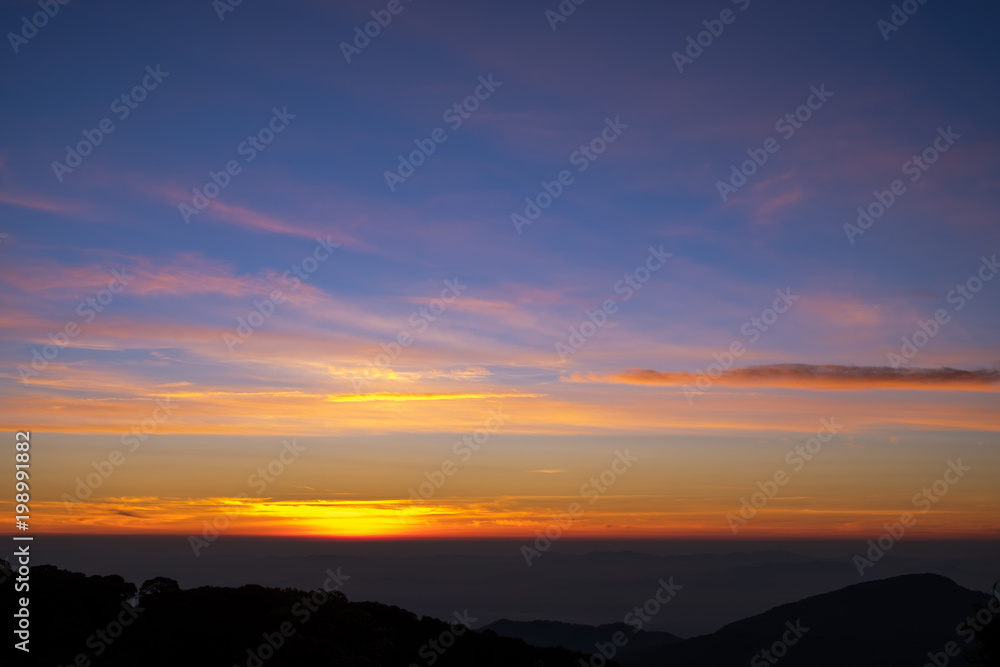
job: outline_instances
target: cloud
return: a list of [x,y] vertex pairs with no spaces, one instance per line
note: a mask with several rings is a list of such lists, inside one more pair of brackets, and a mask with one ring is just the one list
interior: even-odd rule
[[51,259],[36,259],[30,265],[5,267],[0,272],[0,279],[26,294],[35,302],[41,294],[51,297],[83,298],[105,288],[114,275],[111,271],[118,270],[129,276],[127,290],[130,294],[183,296],[215,293],[235,298],[265,294],[275,288],[275,277],[237,275],[229,263],[205,257],[197,253],[179,253],[168,259],[156,260],[143,256],[107,253],[101,262],[71,265]]
[[403,393],[381,392],[380,393],[358,394],[343,394],[331,396],[326,400],[333,402],[354,402],[387,401],[395,402],[412,401],[461,400],[468,399],[499,398],[537,398],[544,397],[544,394],[534,394],[514,392],[509,393]]
[[[986,369],[969,371],[945,367],[937,368],[896,368],[881,366],[811,365],[807,364],[775,364],[727,370],[711,380],[715,384],[735,386],[775,387],[820,390],[857,390],[888,389],[993,391],[1000,382],[1000,371]],[[696,383],[700,375],[684,372],[666,372],[644,369],[630,369],[621,373],[601,378],[590,376],[574,376],[571,381],[680,386]]]

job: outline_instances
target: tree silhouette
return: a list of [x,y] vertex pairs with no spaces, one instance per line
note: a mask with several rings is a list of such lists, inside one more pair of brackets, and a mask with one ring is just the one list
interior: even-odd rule
[[164,595],[169,595],[177,593],[181,590],[176,580],[165,577],[155,577],[142,583],[139,590],[138,597],[140,606],[151,603],[158,597]]
[[[435,667],[534,667],[541,662],[547,667],[575,667],[587,656],[564,649],[532,647],[522,641],[464,629],[457,634],[449,623],[376,602],[351,602],[339,591],[283,589],[249,585],[237,588],[205,587],[182,590],[176,581],[163,576],[147,580],[138,588],[138,609],[127,603],[137,595],[136,586],[117,576],[88,576],[43,565],[31,568],[31,615],[33,632],[30,659],[18,654],[8,663],[0,654],[0,665],[62,665],[87,664],[93,667],[155,667],[241,665],[272,667],[407,667],[413,664],[428,665],[432,659]],[[0,588],[0,607],[12,608],[17,596],[10,581]]]

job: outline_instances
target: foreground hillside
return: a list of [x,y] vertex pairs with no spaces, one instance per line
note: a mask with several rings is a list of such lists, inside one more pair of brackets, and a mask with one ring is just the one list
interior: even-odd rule
[[[144,583],[139,590],[118,576],[87,576],[47,566],[31,568],[31,654],[15,651],[10,664],[0,659],[0,664],[97,667],[245,666],[250,667],[402,667],[417,666],[454,667],[473,665],[488,667],[574,667],[586,656],[560,648],[535,648],[519,640],[469,630],[464,624],[474,620],[459,609],[451,624],[374,602],[350,602],[337,588],[338,573],[331,570],[322,588],[311,591],[244,586],[239,588],[204,587],[180,591],[171,579],[155,579]],[[4,609],[12,609],[15,595],[9,579],[1,587]]]
[[633,656],[645,656],[649,650],[670,645],[682,641],[679,637],[666,632],[638,630],[633,626],[622,622],[594,626],[548,621],[516,621],[501,619],[483,628],[495,632],[501,636],[521,639],[532,645],[543,647],[553,647],[558,646],[603,657],[613,654],[613,658],[624,667],[628,667]]

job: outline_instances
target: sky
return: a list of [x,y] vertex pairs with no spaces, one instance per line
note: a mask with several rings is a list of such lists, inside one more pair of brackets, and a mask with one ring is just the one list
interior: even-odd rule
[[177,533],[346,537],[667,538],[874,538],[908,511],[916,517],[908,533],[927,538],[998,538],[1000,265],[997,5],[983,1],[890,3],[694,2],[294,2],[64,3],[7,2],[0,9],[4,120],[0,145],[0,414],[6,432],[32,431],[32,530],[53,533]]

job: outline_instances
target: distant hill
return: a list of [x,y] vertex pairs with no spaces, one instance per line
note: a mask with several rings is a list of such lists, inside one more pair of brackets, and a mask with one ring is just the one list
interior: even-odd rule
[[[908,575],[862,583],[776,607],[762,614],[730,624],[709,635],[692,638],[669,646],[634,652],[621,661],[625,667],[725,667],[732,665],[759,667],[775,664],[785,667],[919,667],[929,663],[928,653],[941,653],[949,642],[955,642],[964,654],[973,646],[957,633],[957,626],[990,599],[986,594],[971,591],[938,574]],[[779,646],[769,661],[760,651],[770,649],[785,638],[796,641],[784,649]],[[967,664],[962,658],[945,656],[948,667],[956,667]],[[790,628],[809,628],[799,637]]]
[[[778,664],[782,667],[919,667],[929,663],[928,653],[938,654],[938,667],[965,667],[964,656],[979,643],[966,641],[970,634],[959,635],[956,627],[988,601],[987,595],[970,591],[941,576],[922,573],[863,583],[774,608],[766,612],[728,625],[714,633],[685,640],[664,632],[636,632],[624,623],[593,626],[543,621],[520,622],[503,619],[485,627],[502,636],[518,638],[539,647],[559,646],[586,653],[600,654],[595,644],[606,645],[615,632],[623,632],[629,641],[612,655],[624,667],[716,667],[739,666],[764,667]],[[956,657],[942,654],[948,642],[954,642],[963,654]]]
[[515,621],[503,619],[486,626],[482,629],[494,631],[500,636],[520,639],[532,645],[542,647],[561,647],[589,654],[597,653],[595,645],[611,642],[616,632],[622,632],[629,642],[616,653],[615,660],[623,665],[628,665],[627,657],[637,650],[645,650],[664,647],[681,641],[681,638],[666,632],[635,631],[633,627],[621,622],[596,626],[548,621]]

